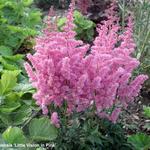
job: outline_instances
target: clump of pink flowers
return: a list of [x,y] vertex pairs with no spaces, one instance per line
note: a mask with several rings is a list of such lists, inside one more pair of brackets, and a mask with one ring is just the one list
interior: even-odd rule
[[[98,35],[96,38],[92,47],[79,40],[75,40],[75,34],[73,20],[74,3],[72,3],[68,12],[67,18],[67,22],[62,33],[56,30],[50,31],[49,29],[45,29],[42,36],[37,38],[35,49],[36,51],[34,55],[28,54],[27,57],[31,64],[27,63],[24,65],[32,84],[37,90],[33,97],[41,108],[44,114],[48,114],[49,111],[48,106],[54,104],[60,108],[65,100],[68,106],[67,110],[68,114],[74,111],[79,112],[84,111],[95,103],[96,109],[94,113],[102,117],[106,117],[115,123],[122,109],[127,107],[129,103],[133,101],[138,94],[141,88],[141,86],[148,77],[145,75],[140,75],[133,79],[131,78],[133,70],[137,68],[139,64],[138,60],[132,57],[132,54],[135,49],[135,44],[132,35],[132,29],[133,25],[131,17],[129,17],[128,24],[124,32],[119,32],[121,27],[119,26],[118,19],[114,14],[112,6],[107,12],[108,16],[108,20],[103,22],[103,25],[99,25],[97,28]],[[57,114],[53,114],[52,119],[57,126],[59,122]],[[110,108],[114,108],[110,113],[106,113]],[[87,55],[87,52],[90,47],[91,53]]]

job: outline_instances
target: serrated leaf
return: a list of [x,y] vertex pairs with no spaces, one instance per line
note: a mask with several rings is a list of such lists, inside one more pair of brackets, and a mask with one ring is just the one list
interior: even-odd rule
[[28,120],[32,113],[32,109],[28,106],[25,105],[21,106],[19,110],[12,113],[12,118],[14,123],[12,124],[16,126],[17,125],[19,125],[23,123],[27,120]]
[[20,91],[24,93],[29,92],[31,91],[32,93],[33,89],[33,88],[31,84],[29,83],[19,83],[15,88],[14,90],[16,91]]
[[22,60],[24,56],[20,54],[16,54],[18,55],[8,56],[9,55],[5,56],[3,57],[12,61],[22,61]]
[[18,101],[17,103],[13,103],[10,105],[5,105],[0,107],[0,111],[3,113],[9,113],[19,108],[21,105]]
[[0,119],[4,124],[5,125],[9,126],[12,122],[10,115],[5,113],[0,113]]
[[2,95],[6,93],[7,92],[8,92],[13,89],[16,85],[17,81],[17,77],[20,72],[19,70],[14,70],[16,71],[4,71],[4,72],[1,77],[0,84],[0,94]]
[[16,127],[8,127],[10,128],[6,129],[2,135],[3,139],[7,142],[11,144],[19,144],[20,143],[21,144],[26,142],[26,139],[24,135],[22,130],[20,128]]
[[0,46],[0,54],[3,56],[9,56],[10,55],[11,56],[13,54],[12,49],[11,49],[8,47],[4,46]]
[[49,141],[54,140],[57,136],[57,128],[56,128],[50,123],[50,119],[49,119],[46,117],[41,117],[43,118],[36,119],[36,118],[31,121],[29,127],[29,132],[32,139],[36,141]]

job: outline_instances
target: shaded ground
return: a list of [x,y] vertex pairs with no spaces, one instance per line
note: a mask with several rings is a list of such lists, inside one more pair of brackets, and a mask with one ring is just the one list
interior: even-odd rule
[[[125,131],[129,134],[137,133],[138,132],[142,132],[146,133],[150,135],[150,119],[146,118],[143,114],[143,106],[150,106],[150,92],[146,91],[142,91],[142,96],[138,97],[135,101],[135,102],[129,105],[127,110],[124,111],[121,117],[121,123],[124,124]],[[149,124],[149,128],[145,127]]]

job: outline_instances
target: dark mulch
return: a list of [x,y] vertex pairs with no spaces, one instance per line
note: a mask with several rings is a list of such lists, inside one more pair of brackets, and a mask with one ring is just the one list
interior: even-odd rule
[[129,105],[127,110],[125,110],[121,116],[121,120],[120,120],[123,125],[124,123],[124,127],[127,134],[133,134],[138,132],[142,132],[150,135],[150,127],[149,129],[145,127],[148,124],[150,124],[150,118],[146,118],[143,114],[143,106],[150,106],[150,91],[145,89],[141,91],[141,96],[140,96],[134,101],[135,102]]

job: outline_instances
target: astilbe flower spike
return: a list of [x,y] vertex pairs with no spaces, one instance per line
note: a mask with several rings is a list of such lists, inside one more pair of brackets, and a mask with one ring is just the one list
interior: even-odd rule
[[[91,54],[86,55],[87,50],[89,49],[89,45],[85,45],[82,41],[74,39],[76,34],[74,31],[73,17],[74,3],[72,3],[69,10],[67,18],[67,22],[64,28],[63,32],[44,30],[43,36],[37,38],[35,49],[36,51],[34,55],[28,54],[27,58],[28,58],[32,65],[28,63],[25,64],[25,68],[30,78],[30,81],[37,91],[33,96],[37,103],[42,109],[44,114],[49,114],[48,106],[52,104],[56,106],[61,107],[65,99],[67,103],[68,109],[68,113],[75,111],[80,112],[90,107],[94,103],[96,107],[96,114],[102,117],[106,117],[116,123],[116,121],[122,108],[126,108],[129,103],[137,96],[141,88],[141,86],[148,77],[142,74],[131,81],[132,71],[140,64],[136,59],[131,57],[131,54],[135,47],[134,41],[132,38],[132,21],[129,17],[128,27],[126,27],[125,32],[118,34],[120,27],[118,22],[118,18],[114,15],[113,9],[111,9],[106,13],[111,14],[108,20],[103,22],[103,25],[98,25],[97,30],[99,34],[95,40],[94,44],[91,48]],[[115,108],[109,114],[104,112],[111,108]]]
[[57,127],[58,129],[60,126],[59,121],[60,123],[60,121],[58,117],[58,113],[57,112],[53,112],[51,116],[51,123]]

